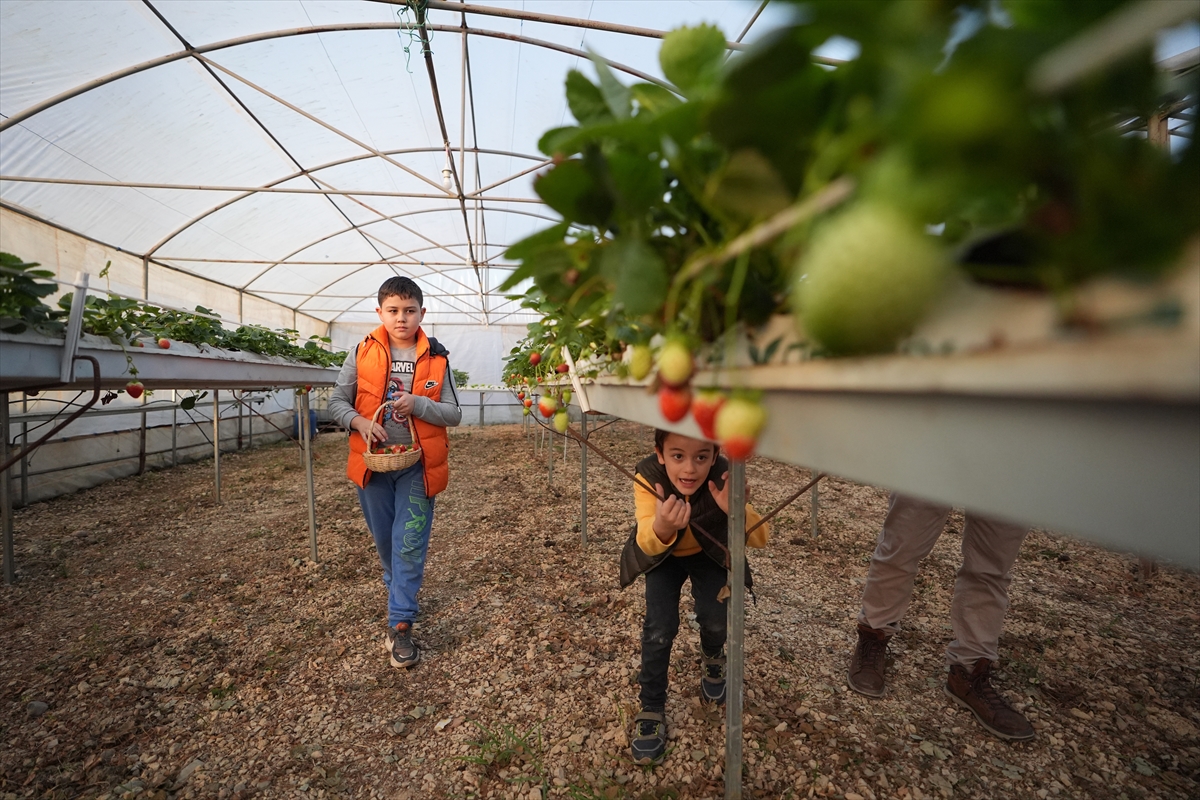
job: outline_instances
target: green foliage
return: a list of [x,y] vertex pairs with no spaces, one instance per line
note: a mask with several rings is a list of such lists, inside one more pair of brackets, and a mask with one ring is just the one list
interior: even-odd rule
[[457,757],[463,761],[481,767],[490,775],[503,768],[530,766],[529,774],[506,778],[509,783],[520,784],[531,784],[540,788],[544,795],[549,789],[543,758],[545,748],[539,723],[520,735],[514,725],[506,724],[493,730],[475,721],[469,721],[478,731],[478,738],[467,743],[473,750],[469,755]]
[[452,369],[454,383],[457,388],[463,388],[469,383],[469,374],[465,371],[454,369]]
[[[108,338],[123,347],[128,343],[139,343],[143,339],[153,343],[160,338],[197,345],[252,352],[325,367],[341,365],[346,353],[334,353],[319,346],[330,341],[329,337],[311,336],[300,345],[298,331],[290,329],[270,330],[262,326],[244,325],[230,331],[223,327],[216,312],[198,305],[194,313],[164,309],[142,301],[118,297],[111,294],[106,297],[88,296],[83,311],[83,332]],[[63,313],[70,309],[74,293],[67,293],[58,301]],[[136,376],[137,370],[131,368],[130,373]]]
[[[1021,257],[1004,264],[964,264],[965,271],[982,279],[1065,291],[1103,273],[1153,280],[1174,263],[1186,239],[1200,230],[1200,196],[1192,185],[1200,169],[1200,152],[1192,145],[1175,155],[1117,129],[1115,122],[1152,115],[1166,102],[1197,93],[1198,74],[1167,85],[1153,67],[1149,45],[1054,94],[1037,94],[1028,77],[1042,57],[1107,14],[1118,2],[1052,3],[1016,0],[1007,3],[814,0],[805,4],[804,22],[782,29],[747,51],[726,59],[724,34],[708,26],[675,30],[664,39],[659,63],[682,97],[654,84],[621,85],[603,62],[594,58],[597,82],[574,70],[567,78],[566,97],[577,124],[547,131],[538,145],[556,164],[534,183],[538,194],[564,221],[513,245],[506,255],[520,264],[502,289],[533,281],[527,306],[547,315],[510,356],[506,377],[535,377],[554,365],[528,367],[530,351],[548,353],[579,338],[566,332],[586,330],[602,356],[660,333],[680,335],[691,343],[716,341],[733,328],[758,325],[774,313],[785,312],[820,217],[801,222],[777,239],[752,248],[745,259],[709,258],[745,232],[842,178],[858,187],[849,204],[890,208],[919,234],[926,224],[944,224],[944,235],[933,244],[946,250],[1000,230],[1020,241]],[[811,53],[835,34],[854,40],[860,47],[858,58],[832,67],[815,63]]]
[[66,316],[64,312],[53,310],[41,300],[57,290],[52,280],[45,282],[38,279],[53,279],[54,275],[51,271],[38,269],[39,264],[27,262],[12,254],[0,252],[0,331],[19,333],[31,328],[46,335],[60,335],[65,326],[61,320]]

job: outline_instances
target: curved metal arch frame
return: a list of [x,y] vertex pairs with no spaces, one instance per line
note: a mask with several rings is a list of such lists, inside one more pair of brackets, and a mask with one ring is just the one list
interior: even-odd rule
[[[396,250],[394,246],[368,233],[363,226],[352,226],[322,236],[294,250],[282,259],[267,266],[253,275],[239,290],[244,291],[257,291],[251,288],[254,282],[277,266],[287,266],[287,260],[309,248],[333,238],[357,231],[369,236],[390,248]],[[389,219],[427,213],[454,212],[455,208],[435,208],[409,211],[383,219],[370,221],[369,226],[384,222]],[[518,209],[509,209],[487,208],[485,212],[513,214],[527,216],[552,222],[558,222],[555,218]],[[314,296],[330,286],[362,270],[378,264],[391,264],[390,260],[385,259],[363,264],[359,269],[350,271],[318,289]],[[397,251],[398,257],[435,248],[422,248],[406,251]],[[155,263],[168,262],[174,260],[171,256],[158,256]],[[486,266],[492,266],[489,260],[478,262]],[[203,278],[194,271],[184,269],[185,271]],[[494,246],[490,243],[482,243],[487,247]],[[170,265],[179,270],[184,268]]]
[[[62,92],[22,111],[0,122],[0,132],[61,103],[92,90],[150,69],[187,58],[195,58],[203,63],[214,64],[202,55],[237,46],[286,37],[325,33],[385,30],[396,30],[402,27],[400,23],[350,23],[279,30],[230,39],[189,48],[142,62]],[[426,29],[442,32],[482,36],[520,42],[581,58],[592,58],[591,54],[578,49],[534,38],[483,29],[428,24]],[[246,192],[206,211],[159,241],[144,257],[149,260],[156,251],[188,228],[214,213],[256,193]],[[666,82],[622,63],[600,57],[611,68],[663,87],[678,94],[678,90]],[[336,165],[330,164],[311,170],[305,170],[267,185],[272,186],[300,177],[312,177],[312,172]],[[387,152],[376,151],[340,161],[335,164],[368,158],[382,158],[387,162]],[[488,199],[481,193],[487,189],[478,189],[470,198],[482,202]],[[468,196],[460,190],[458,198],[448,194],[447,199],[465,200]],[[501,184],[530,171],[526,170],[505,180]],[[526,154],[507,154],[525,158],[535,158]],[[218,284],[241,291],[248,291],[214,281]],[[254,277],[251,282],[264,274],[265,270]],[[438,148],[421,148],[425,152]],[[484,152],[473,147],[472,152]],[[357,230],[359,226],[352,226],[349,230]]]
[[[0,123],[0,132],[27,119],[77,96],[135,74],[180,60],[243,45],[289,37],[324,33],[399,30],[403,24],[390,23],[347,23],[278,30],[229,39],[189,48],[135,64],[67,90],[16,113]],[[515,40],[584,58],[590,58],[586,52],[542,40],[481,29],[466,28],[468,34]],[[664,87],[678,94],[677,89],[666,82],[616,61],[600,58],[612,68]],[[464,29],[455,26],[429,25],[429,30],[462,34]]]
[[[196,216],[155,243],[146,253],[147,257],[154,257],[155,253],[172,239],[213,214],[243,199],[253,196],[257,192],[247,191],[225,201]],[[373,153],[363,153],[297,172],[263,185],[263,188],[273,188],[289,181],[304,177],[315,177],[318,172],[347,164],[377,158]],[[521,153],[478,148],[472,148],[467,151],[481,154],[494,155],[542,161],[543,157]],[[391,156],[444,151],[439,147],[424,147],[422,148],[408,148],[381,152]],[[453,200],[453,196],[447,195],[445,200]]]

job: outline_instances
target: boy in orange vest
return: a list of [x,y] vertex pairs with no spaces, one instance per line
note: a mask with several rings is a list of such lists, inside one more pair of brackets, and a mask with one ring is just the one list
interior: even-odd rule
[[[427,336],[420,326],[425,314],[422,290],[408,277],[391,277],[379,288],[377,313],[382,324],[348,354],[328,405],[332,418],[351,431],[347,475],[357,486],[361,508],[376,545],[388,594],[388,628],[385,644],[392,667],[409,668],[420,662],[421,654],[411,634],[418,611],[417,595],[422,583],[436,496],[448,485],[448,427],[457,426],[462,419],[446,348]],[[364,435],[373,441],[420,447],[422,460],[408,468],[397,472],[371,473],[361,457],[368,447]],[[392,402],[379,421],[373,421],[376,410],[385,402]]]

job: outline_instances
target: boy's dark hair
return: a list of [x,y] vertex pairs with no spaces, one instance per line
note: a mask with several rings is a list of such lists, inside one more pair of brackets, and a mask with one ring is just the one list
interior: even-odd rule
[[415,299],[419,306],[423,306],[423,292],[411,278],[400,276],[396,276],[389,279],[382,284],[378,292],[378,306],[382,307],[386,299],[394,296],[404,299]]
[[[666,436],[673,432],[655,428],[654,443],[655,450],[661,453],[663,450]],[[718,445],[713,442],[713,450],[715,456],[718,450]]]

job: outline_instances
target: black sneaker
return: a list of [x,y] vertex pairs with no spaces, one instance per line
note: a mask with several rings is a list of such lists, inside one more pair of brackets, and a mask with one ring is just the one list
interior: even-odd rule
[[723,651],[717,656],[711,657],[702,652],[702,665],[701,698],[703,702],[718,705],[724,705],[726,698],[726,657]]
[[389,653],[391,666],[398,668],[410,668],[419,663],[421,656],[418,646],[413,642],[411,632],[411,624],[406,622],[400,622],[393,628],[389,627],[385,641],[385,647]]
[[665,755],[667,740],[667,729],[664,713],[644,710],[634,718],[634,734],[630,746],[632,758],[635,764],[644,765],[654,765],[661,764]]

